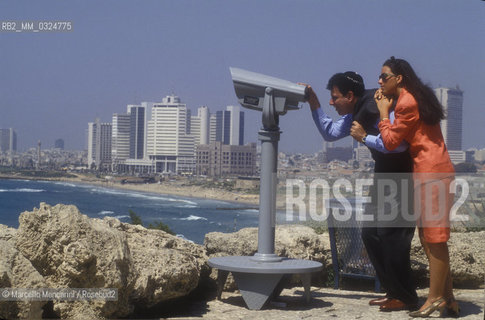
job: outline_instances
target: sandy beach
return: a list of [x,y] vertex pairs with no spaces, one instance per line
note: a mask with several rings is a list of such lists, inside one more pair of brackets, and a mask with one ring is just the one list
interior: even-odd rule
[[187,185],[187,179],[182,179],[170,181],[163,181],[159,183],[121,183],[120,179],[104,179],[78,174],[76,178],[43,178],[29,177],[18,175],[9,175],[1,174],[0,179],[18,179],[33,180],[56,181],[87,184],[92,185],[102,186],[107,188],[111,188],[169,195],[216,200],[227,201],[247,204],[253,206],[259,205],[259,194],[248,194],[248,193],[232,191],[220,188],[211,188],[195,185]]
[[178,196],[216,200],[235,202],[242,203],[254,206],[255,204],[257,206],[259,202],[259,195],[241,193],[217,188],[208,188],[200,186],[186,185],[177,181],[173,182],[166,181],[159,183],[133,184],[127,183],[123,184],[118,182],[111,181],[89,180],[80,179],[74,182],[97,185],[109,188],[128,190],[168,195],[174,195]]

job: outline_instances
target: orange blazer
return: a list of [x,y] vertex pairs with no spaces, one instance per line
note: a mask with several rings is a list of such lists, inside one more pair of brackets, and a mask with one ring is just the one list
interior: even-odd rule
[[399,146],[404,139],[409,143],[410,153],[414,163],[414,173],[441,173],[454,172],[454,168],[450,159],[439,124],[433,125],[429,125],[420,120],[417,101],[408,91],[403,88],[397,102],[395,109],[395,120],[392,125],[388,119],[380,121],[378,126],[385,146],[388,150],[392,150]]

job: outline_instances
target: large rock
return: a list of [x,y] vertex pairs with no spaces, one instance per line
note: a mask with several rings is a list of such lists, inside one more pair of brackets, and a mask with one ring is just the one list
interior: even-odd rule
[[[301,225],[281,225],[276,227],[275,234],[275,252],[278,256],[299,259],[318,261],[324,265],[323,271],[313,278],[315,284],[321,285],[327,280],[327,273],[331,265],[331,254],[328,234],[317,234],[312,228]],[[258,240],[258,228],[245,228],[233,233],[227,233],[213,232],[206,234],[204,242],[208,257],[231,256],[252,256],[257,252]],[[226,290],[230,290],[235,289],[233,278],[229,277],[225,287]]]
[[[43,278],[32,265],[13,245],[12,241],[5,240],[6,238],[13,240],[12,236],[16,232],[11,232],[4,226],[0,226],[0,288],[42,288],[46,286]],[[0,301],[0,319],[41,319],[43,311],[42,308],[46,301]]]
[[[460,288],[476,288],[484,286],[485,272],[485,243],[483,239],[485,239],[485,231],[479,232],[452,232],[448,243],[450,258],[450,264],[454,286]],[[416,278],[421,282],[429,278],[429,264],[423,249],[420,243],[417,232],[412,243],[411,258],[413,270]]]
[[13,228],[11,228],[5,225],[0,224],[0,240],[3,240],[8,242],[12,244],[13,245],[15,245],[15,239],[17,234],[17,230]]
[[[328,235],[318,235],[312,228],[301,225],[281,225],[276,227],[275,236],[275,253],[280,256],[298,259],[304,259],[318,261],[325,263],[329,263],[330,252],[330,248]],[[209,256],[222,256],[243,255],[250,256],[257,252],[258,238],[258,228],[245,228],[233,233],[227,233],[213,232],[206,234],[204,241],[204,245]]]
[[[485,241],[485,231],[480,232],[470,232],[466,233],[452,232],[449,242],[450,262],[453,279],[455,287],[464,288],[475,288],[484,286],[485,272]],[[309,227],[298,225],[285,225],[276,227],[275,254],[286,257],[319,261],[324,264],[324,270],[320,275],[318,285],[328,284],[326,272],[332,272],[330,246],[328,232],[318,235]],[[257,228],[246,228],[234,233],[223,233],[213,232],[206,235],[204,242],[209,257],[224,256],[236,256],[243,255],[250,256],[257,252],[257,241],[258,235]],[[427,285],[429,277],[429,264],[416,233],[412,243],[411,258],[413,272],[415,277],[421,285]],[[226,284],[225,290],[236,289],[232,278],[229,278]]]
[[191,292],[199,283],[201,273],[208,274],[207,258],[202,247],[168,234],[159,230],[148,230],[143,227],[125,224],[114,218],[93,219],[81,214],[75,206],[57,205],[53,207],[41,202],[39,209],[22,213],[19,219],[20,224],[15,242],[18,249],[32,264],[44,278],[47,286],[51,288],[115,288],[119,291],[117,301],[94,300],[86,301],[53,301],[53,312],[65,319],[124,317],[130,315],[136,306],[146,308],[167,300],[184,296]]
[[209,276],[209,268],[207,264],[208,259],[202,246],[197,245],[159,230],[150,230],[138,225],[122,223],[117,219],[106,217],[103,222],[112,227],[123,232],[126,237],[133,261],[136,278],[131,298],[135,303],[146,308],[167,300],[184,296],[196,288],[201,279],[206,280]]
[[[126,316],[133,310],[128,300],[134,283],[133,268],[130,251],[123,233],[86,216],[81,214],[75,206],[57,205],[53,207],[41,202],[39,209],[35,209],[31,212],[24,212],[20,215],[16,246],[45,279],[48,287],[53,288],[118,288],[118,301],[93,300],[88,303],[94,312],[105,317]],[[54,311],[62,318],[71,318],[82,313],[86,308],[87,301],[54,301]]]

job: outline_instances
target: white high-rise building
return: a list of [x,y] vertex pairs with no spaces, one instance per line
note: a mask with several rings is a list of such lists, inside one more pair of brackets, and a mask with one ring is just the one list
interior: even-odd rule
[[241,112],[239,106],[227,106],[226,110],[230,112],[230,119],[229,142],[230,145],[244,145],[244,112]]
[[217,129],[217,112],[216,114],[212,114],[210,115],[209,126],[210,126],[209,131],[209,144],[214,142],[216,141]]
[[210,114],[209,110],[207,106],[203,106],[198,109],[198,116],[200,120],[200,135],[199,144],[208,144],[209,142],[210,130]]
[[117,170],[120,165],[124,164],[125,160],[130,157],[130,128],[131,130],[130,121],[130,114],[120,114],[114,113],[112,121],[112,156],[113,170]]
[[441,121],[441,128],[446,145],[449,150],[462,150],[462,124],[463,102],[463,92],[458,87],[454,89],[441,87],[435,89],[435,93],[439,101],[442,105],[445,111],[446,119]]
[[191,134],[194,138],[194,145],[196,145],[200,144],[201,132],[200,133],[201,119],[197,116],[191,116],[190,125],[190,136]]
[[155,103],[152,108],[151,119],[148,123],[147,138],[147,153],[150,159],[155,162],[156,172],[189,173],[193,173],[195,166],[195,158],[194,137],[188,133],[189,112],[186,105],[181,103],[180,98],[174,95],[164,97],[161,103]]
[[101,123],[99,119],[94,122],[88,123],[88,167],[91,168],[94,166],[97,170],[108,170],[111,166],[111,159],[112,127],[112,123]]
[[207,106],[203,106],[198,108],[198,112],[197,116],[192,116],[190,124],[190,134],[194,137],[194,141],[195,145],[202,144],[208,144],[209,142],[210,124],[209,120],[210,114],[209,110]]

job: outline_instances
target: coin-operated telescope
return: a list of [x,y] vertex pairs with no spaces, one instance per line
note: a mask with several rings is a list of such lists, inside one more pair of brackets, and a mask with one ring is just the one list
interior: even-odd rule
[[240,104],[247,108],[263,112],[263,126],[267,129],[275,129],[278,125],[278,116],[286,114],[288,110],[299,110],[298,104],[306,100],[306,94],[307,90],[306,86],[297,84],[289,81],[237,68],[230,68],[236,95]]
[[250,309],[261,309],[271,296],[276,297],[279,293],[276,288],[284,274],[300,274],[305,290],[305,295],[308,301],[310,297],[310,285],[311,273],[323,269],[322,263],[313,261],[283,258],[275,254],[276,191],[278,143],[280,135],[279,122],[279,116],[285,114],[289,110],[297,110],[299,103],[306,100],[306,87],[292,82],[236,68],[230,68],[237,98],[242,106],[262,112],[263,128],[260,129],[258,138],[261,142],[261,162],[259,212],[258,239],[258,251],[252,256],[239,256],[217,257],[209,259],[209,266],[219,269],[218,278],[219,285],[218,294],[219,298],[229,271],[233,275],[246,303]]

